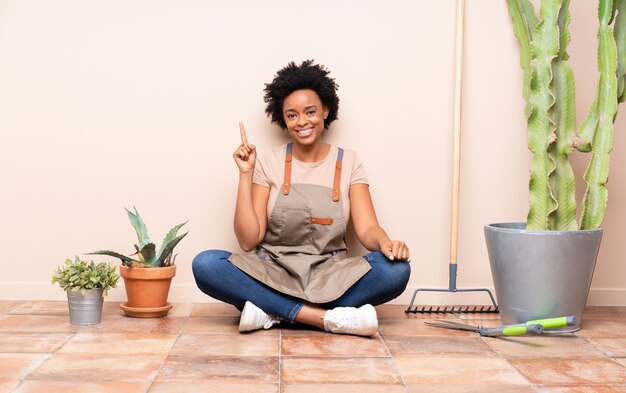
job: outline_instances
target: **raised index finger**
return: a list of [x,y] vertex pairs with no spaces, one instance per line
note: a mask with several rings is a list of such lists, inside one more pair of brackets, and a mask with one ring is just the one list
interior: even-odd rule
[[240,132],[241,136],[242,144],[247,146],[248,142],[244,126],[242,122],[239,122]]

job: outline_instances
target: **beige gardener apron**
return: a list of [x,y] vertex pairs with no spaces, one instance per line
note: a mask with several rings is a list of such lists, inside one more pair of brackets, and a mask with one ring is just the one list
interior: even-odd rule
[[291,184],[292,143],[288,143],[286,153],[283,189],[278,195],[276,202],[268,223],[265,238],[255,251],[243,254],[233,254],[229,259],[231,263],[252,277],[283,293],[315,303],[326,303],[338,298],[372,268],[363,257],[347,257],[347,249],[344,239],[347,223],[344,217],[340,186],[343,153],[343,149],[339,148],[333,184],[333,188],[311,184]]

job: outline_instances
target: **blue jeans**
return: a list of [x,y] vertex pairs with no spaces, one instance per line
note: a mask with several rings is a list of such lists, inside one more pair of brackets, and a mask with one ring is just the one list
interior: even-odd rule
[[[292,323],[296,315],[306,302],[301,299],[284,294],[258,281],[231,264],[228,260],[230,252],[219,250],[209,250],[201,253],[194,258],[192,266],[194,275],[197,285],[201,291],[214,298],[233,305],[241,311],[246,301],[250,301],[267,313]],[[359,307],[365,304],[379,305],[389,301],[399,296],[406,288],[410,274],[410,264],[403,261],[391,261],[379,252],[373,252],[363,256],[369,263],[372,269],[359,280],[340,297],[332,302],[317,305],[325,309],[330,309],[336,307]]]

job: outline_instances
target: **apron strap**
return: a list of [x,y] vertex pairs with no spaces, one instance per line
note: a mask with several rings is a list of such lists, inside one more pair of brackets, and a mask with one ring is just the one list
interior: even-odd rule
[[[333,184],[332,200],[335,202],[339,201],[340,195],[340,188],[342,167],[343,155],[344,151],[342,148],[338,148],[338,154],[335,169]],[[293,143],[288,143],[286,147],[285,165],[283,187],[282,191],[284,195],[288,195],[290,191],[290,187],[292,164],[292,151]]]
[[284,195],[288,195],[290,191],[291,170],[292,168],[292,149],[293,143],[288,143],[286,147],[285,166],[284,172],[283,193]]
[[334,179],[333,186],[332,200],[335,202],[339,201],[340,193],[341,174],[342,168],[343,152],[344,152],[342,148],[338,148],[338,154],[336,163]]

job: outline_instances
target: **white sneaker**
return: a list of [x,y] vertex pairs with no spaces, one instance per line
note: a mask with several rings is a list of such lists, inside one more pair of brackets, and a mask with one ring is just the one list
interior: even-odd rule
[[348,334],[363,336],[372,336],[376,334],[378,329],[378,322],[375,308],[371,304],[367,304],[358,308],[352,307],[338,307],[327,311],[324,317],[324,329],[329,332],[335,333]]
[[239,327],[239,332],[245,332],[257,330],[262,328],[267,329],[271,328],[274,324],[278,324],[281,320],[275,317],[269,315],[252,303],[247,301],[244,306],[241,316]]

